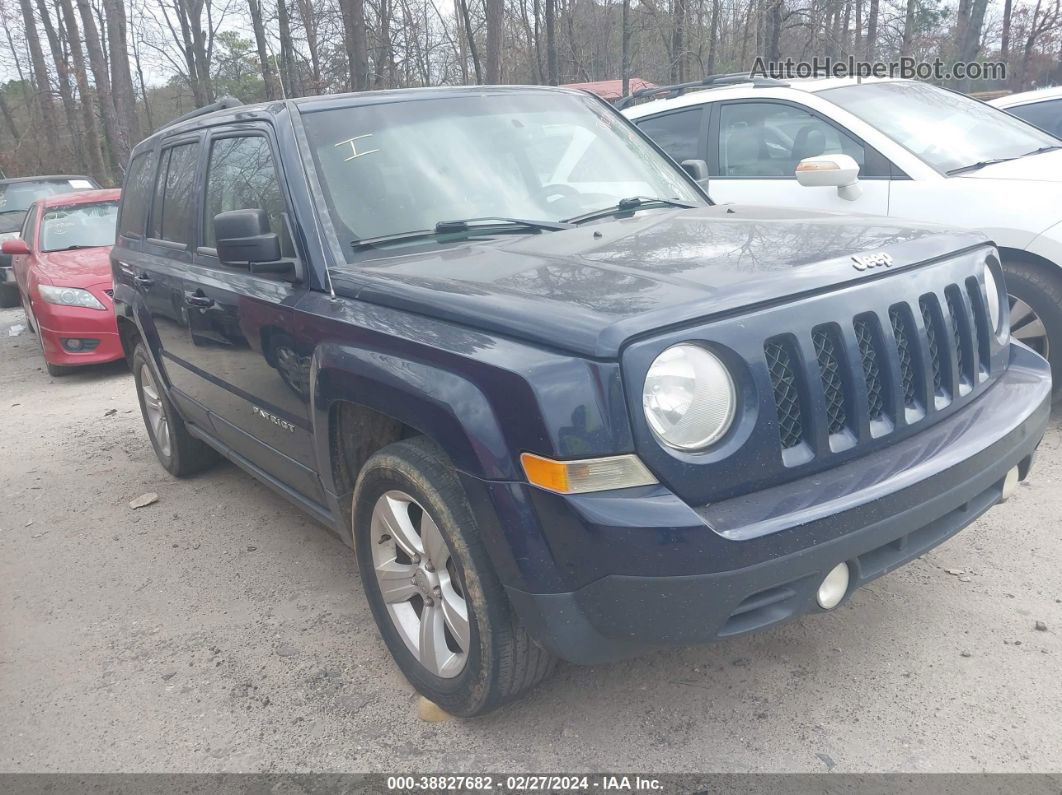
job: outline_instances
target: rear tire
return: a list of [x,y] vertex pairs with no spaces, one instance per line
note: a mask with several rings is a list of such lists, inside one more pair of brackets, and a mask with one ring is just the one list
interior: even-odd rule
[[1046,358],[1051,366],[1053,383],[1052,398],[1055,402],[1062,399],[1062,270],[1053,266],[1049,269],[1023,260],[1010,259],[1003,262],[1006,284],[1011,310],[1010,322],[1012,338],[1024,343]]
[[398,666],[417,691],[449,713],[464,717],[484,714],[523,694],[552,672],[556,659],[531,639],[513,611],[488,556],[462,486],[444,452],[424,437],[392,443],[372,456],[362,470],[353,499],[354,544],[365,593],[382,636]]
[[215,450],[189,433],[184,422],[162,388],[157,383],[146,347],[141,343],[136,346],[132,359],[132,366],[137,394],[148,435],[157,456],[164,468],[176,477],[187,477],[198,473],[212,465],[219,458]]

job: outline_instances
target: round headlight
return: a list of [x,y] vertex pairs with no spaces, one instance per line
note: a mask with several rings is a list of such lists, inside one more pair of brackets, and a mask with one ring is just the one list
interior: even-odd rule
[[725,366],[714,354],[697,345],[682,343],[667,349],[656,358],[647,373],[643,389],[643,406],[648,423],[659,440],[673,448],[689,451],[703,449],[725,435],[734,418],[736,401],[734,384]]
[[1000,291],[993,271],[989,264],[985,263],[983,268],[984,272],[984,279],[987,297],[989,318],[993,332],[999,334],[1001,330],[1000,327],[1001,309],[1000,302]]

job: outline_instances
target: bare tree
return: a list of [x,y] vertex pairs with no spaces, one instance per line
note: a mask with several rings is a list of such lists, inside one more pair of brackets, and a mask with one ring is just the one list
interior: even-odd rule
[[269,55],[263,20],[260,0],[248,0],[248,5],[259,61],[259,67],[262,75],[266,99],[276,99],[281,96]]
[[486,32],[486,83],[491,84],[501,84],[501,60],[503,28],[504,4],[503,0],[485,0]]
[[108,65],[105,59],[92,6],[90,0],[76,0],[80,15],[84,40],[98,98],[107,150],[113,167],[124,172],[128,159],[130,147],[125,130],[120,125],[113,100]]
[[62,13],[70,47],[70,58],[78,91],[85,139],[82,149],[89,173],[102,183],[110,180],[110,174],[104,162],[102,148],[102,137],[94,106],[97,104],[95,94],[89,83],[85,57],[82,46],[78,22],[71,0],[60,0],[60,9]]
[[35,100],[44,130],[43,131],[47,147],[46,157],[54,163],[60,156],[59,130],[50,83],[50,79],[37,31],[33,8],[29,0],[20,0],[20,6],[22,11],[35,85]]
[[125,9],[125,0],[104,0],[110,56],[110,69],[113,99],[118,121],[125,134],[127,144],[139,141],[142,136],[136,109],[136,95],[132,79],[129,56],[128,27]]
[[368,49],[364,0],[339,0],[343,19],[345,45],[348,61],[350,90],[365,91],[369,88],[368,69]]

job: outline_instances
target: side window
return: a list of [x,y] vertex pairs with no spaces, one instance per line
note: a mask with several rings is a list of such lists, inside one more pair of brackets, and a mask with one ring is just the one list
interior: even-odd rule
[[678,163],[687,160],[703,158],[700,147],[701,123],[704,111],[702,106],[637,121],[638,126]]
[[38,205],[33,203],[25,218],[19,234],[20,239],[27,243],[33,249],[35,240],[33,240],[38,214]]
[[212,143],[207,173],[205,214],[203,232],[204,245],[211,248],[216,246],[213,219],[218,213],[243,209],[263,209],[268,213],[271,231],[279,234],[282,253],[287,257],[295,256],[287,230],[285,206],[269,142],[264,136],[255,135],[214,139]]
[[1010,113],[1045,131],[1057,137],[1062,136],[1062,99],[1039,102],[1023,106],[1008,109]]
[[189,245],[192,241],[194,208],[194,196],[198,143],[176,145],[164,151],[156,185],[156,191],[151,218],[150,237],[171,242]]
[[123,187],[121,205],[121,216],[119,224],[119,235],[138,238],[143,236],[151,197],[150,193],[153,174],[154,152],[142,152],[134,157],[130,164]]
[[788,105],[766,102],[724,103],[720,109],[718,149],[718,177],[794,178],[796,165],[805,158],[825,154],[846,154],[852,156],[862,169],[865,159],[864,146],[811,113]]

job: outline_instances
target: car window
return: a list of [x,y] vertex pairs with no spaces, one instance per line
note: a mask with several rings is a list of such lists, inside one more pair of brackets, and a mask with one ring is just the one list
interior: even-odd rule
[[279,235],[284,256],[294,256],[285,219],[285,206],[273,157],[268,140],[260,135],[215,139],[212,144],[207,173],[206,202],[203,235],[204,245],[212,248],[216,246],[213,219],[218,213],[244,209],[264,209],[268,214],[271,230]]
[[40,235],[40,250],[44,252],[70,250],[83,248],[109,246],[114,243],[118,206],[118,201],[108,201],[47,208],[41,218]]
[[33,202],[39,199],[58,194],[98,187],[94,182],[85,178],[76,178],[70,178],[47,180],[30,180],[0,184],[0,213],[19,211],[25,212]]
[[128,170],[123,188],[121,206],[120,233],[125,236],[140,237],[144,234],[145,224],[150,203],[150,191],[155,157],[153,152],[144,152],[134,157]]
[[698,107],[636,121],[640,128],[677,162],[693,159],[700,159],[704,156],[700,152],[701,121],[703,116],[703,109]]
[[925,83],[900,81],[896,82],[864,83],[822,90],[817,96],[830,101],[869,124],[937,170],[946,173],[971,167],[988,161],[1018,158],[1033,153],[1042,147],[1057,145],[1056,139],[1015,116],[975,99]]
[[720,110],[718,149],[719,164],[717,177],[795,177],[795,168],[800,161],[808,157],[831,154],[844,154],[852,156],[862,169],[865,158],[863,146],[817,116],[790,105],[766,102],[723,104]]
[[432,228],[441,221],[489,216],[555,221],[612,206],[627,196],[652,196],[700,204],[703,200],[684,174],[659,156],[625,121],[595,99],[575,94],[518,92],[447,97],[424,101],[383,103],[301,110],[307,141],[340,248],[354,257],[352,242]]
[[1010,113],[1057,137],[1062,137],[1062,98],[1013,107],[1007,109]]
[[32,205],[24,220],[22,228],[18,236],[31,247],[35,244],[33,238],[38,212],[38,205]]
[[191,244],[194,200],[194,189],[198,142],[174,146],[167,150],[158,174],[155,201],[152,208],[151,237],[172,242]]

